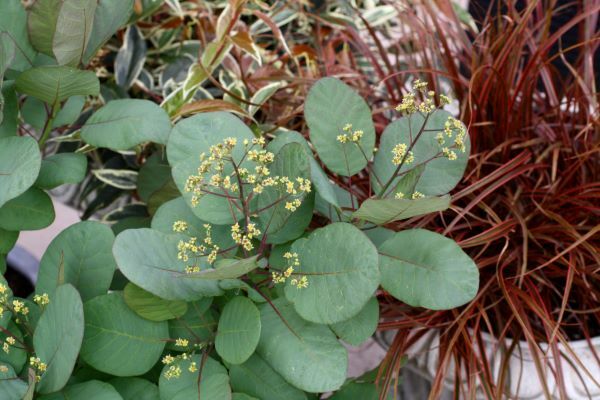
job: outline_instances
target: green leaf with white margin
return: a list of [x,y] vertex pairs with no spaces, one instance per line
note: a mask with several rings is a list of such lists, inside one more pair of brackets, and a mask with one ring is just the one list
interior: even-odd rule
[[219,321],[215,342],[215,348],[218,354],[227,362],[233,364],[240,364],[244,362],[254,353],[259,341],[261,329],[260,313],[255,305],[248,297],[236,296],[227,303],[223,309]]
[[19,378],[16,374],[12,366],[9,364],[0,363],[0,366],[6,367],[6,371],[0,371],[0,397],[4,400],[21,400],[26,393],[28,389],[28,384]]
[[8,137],[4,138],[0,138],[0,208],[8,201],[24,193],[35,181],[38,175],[41,164],[41,156],[37,143],[33,138],[27,137]]
[[[23,334],[17,325],[11,320],[5,330],[0,331],[0,342],[4,343],[9,336],[14,338],[16,342],[16,346],[11,346],[8,353],[4,352],[5,351],[0,352],[0,365],[10,364],[16,371],[21,371],[27,360],[27,353],[23,347],[22,349],[23,338]],[[6,334],[10,332],[10,335]]]
[[[272,305],[268,304],[260,306],[261,320],[261,337],[256,351],[272,368],[280,373],[284,379],[296,387],[307,392],[317,393],[337,390],[345,381],[348,362],[347,352],[327,326],[308,322],[295,312],[292,304],[282,298],[273,301]],[[277,309],[282,317],[276,313],[273,307]]]
[[124,299],[129,308],[136,312],[139,316],[152,321],[165,321],[183,316],[187,311],[187,303],[183,301],[177,301],[165,300],[129,282],[124,289]]
[[[229,383],[229,377],[226,369],[218,362],[211,358],[207,358],[202,369],[202,379],[199,381],[199,371],[189,372],[190,363],[194,362],[198,371],[202,362],[200,355],[195,355],[185,360],[177,360],[172,364],[164,366],[159,379],[159,390],[161,399],[178,400],[200,399],[221,400],[231,400],[231,389]],[[178,366],[181,370],[181,375],[176,378],[166,379],[165,372],[172,366]]]
[[[171,133],[167,147],[167,154],[169,162],[173,168],[172,173],[176,184],[187,203],[199,218],[208,222],[216,224],[232,224],[241,218],[243,214],[236,206],[241,207],[238,201],[210,194],[204,194],[196,207],[192,207],[191,202],[193,194],[184,191],[188,177],[197,174],[197,170],[200,164],[199,158],[201,153],[209,154],[210,146],[220,143],[225,139],[229,137],[237,138],[238,142],[232,152],[232,158],[238,165],[244,155],[244,140],[252,140],[254,136],[249,128],[239,119],[231,114],[224,112],[212,112],[198,114],[177,123]],[[239,167],[254,170],[253,164],[246,157]],[[233,167],[227,162],[223,172],[224,176],[233,173]],[[216,193],[223,194],[221,189],[214,188]]]
[[[186,263],[177,258],[177,246],[183,235],[170,235],[151,229],[144,228],[125,230],[118,235],[113,246],[113,253],[120,271],[133,283],[150,292],[162,298],[169,300],[179,300],[192,301],[207,296],[217,296],[223,293],[219,287],[217,280],[193,279],[185,272]],[[210,266],[204,258],[200,260],[200,269],[205,269]]]
[[372,297],[358,314],[351,318],[345,321],[330,325],[330,327],[340,339],[344,340],[345,342],[354,346],[358,346],[371,337],[376,330],[379,320],[379,305],[376,297]]
[[123,400],[160,400],[158,389],[157,385],[145,379],[134,377],[127,378],[117,378],[111,379],[108,383],[114,387],[121,396]]
[[286,81],[281,81],[279,82],[275,82],[268,84],[256,91],[249,101],[253,104],[248,107],[248,114],[253,117],[254,115],[268,99],[272,97],[278,90],[286,86]]
[[112,252],[112,248],[115,237],[111,229],[106,225],[93,221],[83,221],[70,226],[58,234],[52,241],[45,252],[40,263],[40,268],[36,285],[36,294],[48,293],[52,297],[59,281],[72,284],[79,292],[84,301],[106,293],[110,286],[116,266]]
[[[160,206],[154,215],[151,227],[156,230],[168,234],[173,233],[173,225],[175,221],[186,221],[188,228],[185,234],[191,237],[196,237],[200,243],[206,238],[206,230],[204,226],[207,222],[201,220],[195,215],[182,197],[178,197],[165,203]],[[232,248],[235,244],[231,236],[231,230],[230,226],[222,225],[212,225],[211,230],[211,235],[212,241],[222,249]]]
[[314,231],[305,239],[297,240],[292,246],[292,252],[298,253],[300,265],[294,272],[307,275],[309,287],[300,289],[292,285],[289,279],[285,289],[285,296],[293,305],[298,314],[308,321],[323,324],[332,324],[347,320],[360,312],[373,295],[380,282],[377,250],[368,238],[355,226],[345,223],[335,223]]
[[37,357],[47,364],[47,368],[36,387],[36,391],[40,393],[50,393],[62,389],[68,381],[77,360],[84,333],[84,315],[82,302],[79,293],[72,285],[66,284],[58,287],[51,298],[49,304],[41,316],[34,333],[33,342]]
[[126,190],[136,190],[137,184],[138,172],[130,170],[122,169],[100,169],[91,171],[96,178],[110,186],[115,187],[119,189]]
[[233,390],[246,393],[262,400],[278,400],[282,399],[291,400],[306,400],[307,396],[304,392],[291,385],[257,354],[255,352],[245,363],[238,365],[231,365],[229,368],[231,383]]
[[151,142],[166,144],[171,130],[171,123],[169,117],[163,109],[149,100],[133,99],[119,99],[110,101],[91,116],[86,122],[81,131],[81,137],[87,143],[96,147],[107,148],[114,150],[126,150],[145,142]]
[[14,58],[10,66],[11,69],[21,71],[31,67],[36,53],[29,41],[27,29],[27,13],[24,8],[23,3],[19,0],[2,0],[2,13],[0,13],[0,32],[7,32],[8,36],[13,42],[13,46],[15,49]]
[[[338,79],[334,78],[323,78],[313,85],[308,94],[304,108],[305,117],[310,130],[310,138],[320,158],[331,171],[344,176],[352,176],[366,167],[368,161],[372,157],[375,144],[375,131],[371,115],[371,110],[363,98],[351,88]],[[345,134],[343,128],[348,123],[352,124],[352,130],[363,130],[363,136],[358,143],[340,143],[337,139],[338,135]]]
[[100,371],[117,376],[132,376],[144,374],[150,370],[159,359],[165,346],[164,340],[168,337],[168,327],[167,322],[156,322],[147,320],[139,316],[126,305],[121,292],[114,292],[96,297],[84,303],[85,325],[85,332],[81,349],[81,358],[92,367]]
[[[436,110],[428,119],[424,132],[414,146],[412,150],[414,154],[414,162],[401,168],[400,173],[404,173],[417,165],[427,162],[423,172],[420,176],[416,185],[415,190],[429,196],[443,195],[451,191],[463,176],[468,160],[470,149],[470,142],[468,133],[464,140],[466,148],[465,154],[455,149],[457,159],[452,161],[443,156],[427,161],[440,153],[442,148],[436,138],[439,131],[443,131],[445,123],[450,115],[447,111]],[[379,149],[374,158],[373,171],[382,183],[392,178],[393,173],[397,167],[392,162],[393,157],[392,150],[398,143],[404,143],[409,147],[411,135],[415,137],[423,125],[425,119],[419,114],[414,114],[409,117],[403,117],[389,124],[382,134]],[[375,179],[371,179],[373,190],[377,193],[382,189]],[[454,139],[454,134],[452,138],[444,137],[450,146]],[[392,186],[401,178],[396,177]]]
[[97,0],[63,0],[60,9],[57,19],[55,31],[52,40],[52,48],[53,54],[59,65],[66,65],[77,66],[82,60],[86,46],[91,35],[95,11],[97,6]]
[[[295,196],[288,194],[284,185],[278,185],[266,188],[258,197],[257,210],[264,210],[259,213],[259,220],[269,239],[269,235],[276,235],[276,240],[267,240],[271,243],[283,243],[295,239],[301,235],[311,222],[313,207],[302,207],[302,203],[295,212],[285,209],[286,202],[297,198],[303,202],[307,200],[310,206],[310,195],[306,195],[299,191],[301,195]],[[269,167],[271,176],[287,177],[298,187],[297,178],[310,179],[310,166],[308,156],[300,144],[296,143],[290,143],[285,145],[276,153],[274,162]]]
[[30,69],[20,74],[16,81],[16,89],[21,93],[32,96],[45,102],[50,105],[54,105],[67,99],[72,96],[83,95],[97,96],[99,93],[99,80],[93,72],[89,71],[84,71],[65,66],[42,66]]
[[374,223],[378,225],[384,225],[391,222],[402,220],[435,212],[446,210],[450,204],[450,196],[447,195],[439,197],[434,197],[411,200],[407,199],[368,199],[362,203],[360,208],[353,215],[353,217]]
[[129,19],[132,13],[134,0],[99,0],[94,16],[94,21],[89,40],[87,44],[83,58],[83,63],[87,64],[90,60],[107,40],[111,38],[114,33],[121,27],[125,25]]
[[213,340],[217,324],[216,314],[210,308],[213,298],[208,297],[189,303],[187,312],[180,318],[169,320],[169,334],[170,338],[181,338],[189,341],[188,347],[175,346],[174,342],[168,342],[166,346],[167,349],[179,351],[189,351],[193,350],[193,344],[197,342],[203,342]]
[[59,392],[54,393],[42,396],[37,399],[41,400],[103,400],[124,400],[114,387],[107,383],[96,380],[91,380],[85,382],[74,384],[66,387]]
[[323,199],[334,206],[339,207],[334,185],[329,179],[319,164],[314,158],[309,145],[305,138],[299,133],[295,131],[284,131],[277,134],[275,138],[267,145],[267,149],[275,154],[285,145],[289,143],[298,143],[302,145],[309,157],[311,176],[311,180],[315,189]]
[[436,233],[421,229],[413,229],[399,232],[380,246],[380,268],[382,276],[382,287],[396,298],[412,306],[428,308],[434,310],[443,310],[458,307],[472,300],[477,293],[479,284],[479,272],[473,260],[452,240]]
[[84,154],[78,153],[57,153],[47,157],[42,161],[40,171],[35,184],[37,187],[48,190],[52,189],[64,184],[75,184],[80,182],[85,178],[87,170],[87,158]]
[[55,218],[55,213],[52,201],[48,195],[43,191],[37,188],[32,187],[19,196],[5,203],[0,209],[0,228],[11,231],[32,230],[37,230],[42,229],[52,224]]
[[214,262],[214,269],[206,269],[199,272],[188,274],[189,279],[213,280],[232,279],[238,278],[258,268],[257,259],[258,255],[243,259],[221,259]]

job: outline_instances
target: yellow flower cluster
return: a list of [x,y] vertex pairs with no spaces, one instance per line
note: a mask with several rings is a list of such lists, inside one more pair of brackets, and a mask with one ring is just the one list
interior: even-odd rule
[[8,295],[9,295],[7,286],[3,284],[0,284],[0,317],[2,317],[4,313],[5,309],[5,306],[8,302]]
[[[466,129],[460,121],[450,116],[445,123],[443,132],[439,132],[436,136],[437,141],[442,148],[442,152],[443,156],[450,160],[457,160],[457,153],[451,149],[455,149],[463,153],[467,150],[464,141],[467,133]],[[446,142],[446,137],[451,138],[454,134],[454,143],[450,146],[444,146]]]
[[394,197],[396,198],[394,199],[403,199],[405,196],[403,192],[397,192]]
[[[411,115],[418,111],[423,114],[427,114],[433,112],[436,108],[434,101],[435,91],[427,91],[428,83],[417,78],[413,84],[413,90],[405,95],[402,99],[400,104],[395,109],[405,115]],[[450,99],[447,95],[440,94],[440,107],[450,103]],[[419,103],[416,99],[416,91],[421,92],[424,100]]]
[[45,306],[45,305],[49,304],[50,300],[48,294],[46,293],[42,293],[44,294],[38,295],[40,294],[34,295],[33,300],[35,303],[41,306]]
[[392,150],[393,157],[392,162],[395,165],[399,165],[404,161],[405,165],[411,164],[414,160],[414,154],[411,150],[407,153],[408,146],[404,143],[400,143],[395,146]]
[[[287,262],[287,268],[282,272],[272,272],[272,279],[275,284],[285,283],[287,279],[291,277],[294,272],[295,268],[300,266],[299,258],[297,253],[286,252],[283,256]],[[308,287],[308,280],[306,276],[299,277],[295,277],[290,279],[290,283],[300,289]]]
[[10,336],[8,336],[3,344],[3,351],[8,354],[10,351],[10,346],[13,346],[16,342],[14,337]]
[[0,372],[5,373],[9,371],[8,367],[6,365],[2,364],[0,366]]
[[[201,243],[198,243],[198,240],[195,236],[190,238],[186,241],[182,240],[179,241],[177,246],[178,252],[178,259],[187,262],[192,257],[197,258],[207,256],[207,261],[211,264],[215,261],[220,249],[218,245],[213,242],[211,234],[212,228],[211,224],[204,224],[203,226],[205,230],[205,236]],[[187,273],[199,272],[199,266],[189,266],[185,268]]]
[[12,305],[13,305],[13,309],[15,313],[19,313],[25,316],[28,315],[29,311],[28,307],[24,305],[26,304],[25,303],[19,300],[13,300]]
[[29,362],[30,366],[35,370],[36,374],[36,381],[39,382],[41,378],[41,375],[46,371],[47,367],[47,366],[44,362],[43,363],[39,357],[30,357]]
[[341,129],[346,133],[337,136],[337,141],[341,143],[346,143],[350,142],[357,143],[360,141],[364,134],[363,130],[352,130],[352,124],[348,123]]
[[425,196],[424,194],[418,191],[415,191],[412,195],[411,197],[413,200],[418,199],[424,198]]
[[173,224],[172,230],[175,232],[180,233],[187,231],[188,227],[188,226],[187,222],[180,220],[176,221]]
[[[164,375],[166,379],[179,378],[182,372],[180,365],[174,364],[176,360],[190,360],[193,353],[183,353],[175,357],[169,354],[168,354],[161,360],[164,365],[169,365],[169,368],[165,371]],[[187,370],[192,373],[198,371],[196,362],[192,361],[191,360]],[[188,344],[188,340],[180,338],[176,340],[176,346],[186,347]]]
[[242,233],[241,229],[238,223],[235,223],[231,228],[231,236],[235,243],[242,246],[246,251],[251,251],[254,247],[252,240],[258,237],[261,233],[254,223],[248,223],[245,230],[245,233]]

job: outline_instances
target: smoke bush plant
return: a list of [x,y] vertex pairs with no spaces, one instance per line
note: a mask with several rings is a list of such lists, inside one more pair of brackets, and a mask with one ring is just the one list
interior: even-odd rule
[[[127,99],[108,101],[68,136],[51,137],[53,129],[75,125],[86,97],[99,96],[99,81],[94,73],[78,69],[129,16],[114,2],[56,2],[56,15],[43,8],[53,1],[37,1],[27,15],[18,0],[5,4],[18,24],[8,25],[3,12],[0,38],[3,118],[0,139],[0,253],[8,253],[22,230],[39,230],[54,220],[53,205],[46,191],[63,184],[81,182],[87,174],[87,151],[104,148],[120,151],[139,151],[139,144],[152,142],[159,150],[154,157],[165,158],[178,194],[154,200],[151,227],[123,229],[116,237],[108,225],[87,220],[66,228],[53,241],[43,256],[34,294],[28,300],[15,297],[4,279],[0,284],[0,391],[3,399],[49,399],[94,397],[105,399],[310,399],[320,393],[340,390],[335,396],[378,396],[372,378],[356,382],[346,379],[348,356],[339,339],[357,346],[373,334],[380,319],[376,294],[382,290],[411,306],[440,310],[457,307],[473,299],[478,287],[478,269],[454,241],[423,229],[394,230],[395,222],[448,208],[450,192],[466,169],[470,141],[464,125],[441,109],[450,99],[427,90],[427,84],[418,80],[396,109],[400,115],[377,139],[369,107],[359,95],[338,79],[328,77],[313,84],[304,107],[310,140],[298,132],[281,130],[266,136],[227,112],[209,112],[174,121],[161,107],[147,100]],[[15,112],[23,102],[36,102],[46,111],[44,124],[29,137],[20,136]],[[72,41],[73,26],[59,23],[69,15],[86,8],[93,28],[84,41]],[[53,141],[82,142],[75,152],[53,152]],[[138,182],[138,192],[152,191],[152,179]],[[369,188],[352,184],[353,179],[369,179]],[[48,25],[54,25],[55,36],[44,36]],[[102,179],[120,182],[126,177],[116,175]],[[107,28],[107,15],[120,18]]]

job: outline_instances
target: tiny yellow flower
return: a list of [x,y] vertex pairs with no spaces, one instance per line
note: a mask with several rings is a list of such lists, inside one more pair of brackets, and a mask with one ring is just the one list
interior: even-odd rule
[[44,293],[40,295],[35,295],[33,298],[34,302],[41,306],[47,305],[50,302],[49,297],[47,293]]
[[6,365],[0,365],[0,372],[5,373],[9,371],[9,370]]
[[196,362],[191,362],[188,369],[190,373],[191,371],[192,373],[197,371],[197,366]]
[[405,196],[403,192],[397,192],[394,197],[396,198],[394,199],[403,199]]
[[177,340],[176,338],[175,346],[183,347],[187,347],[189,345],[189,341],[187,339],[179,338]]
[[418,199],[424,198],[425,196],[424,194],[418,191],[415,191],[411,196],[413,200]]
[[163,356],[162,362],[163,364],[168,365],[174,362],[175,360],[175,358],[169,354],[164,357]]

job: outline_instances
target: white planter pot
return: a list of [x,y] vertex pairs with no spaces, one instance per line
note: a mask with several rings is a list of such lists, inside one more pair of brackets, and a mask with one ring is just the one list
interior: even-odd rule
[[[572,351],[567,351],[563,343],[557,344],[561,354],[561,365],[563,373],[567,400],[600,400],[600,364],[592,351],[588,342],[583,340],[569,342],[569,347]],[[511,399],[543,400],[547,399],[530,350],[527,342],[519,342],[508,360],[508,368],[505,378],[505,385]],[[439,360],[439,331],[432,330],[419,339],[407,352],[419,369],[431,378],[435,376]],[[505,340],[504,346],[500,346],[498,340],[489,335],[482,335],[486,356],[492,369],[491,373],[495,383],[499,381],[503,360],[512,342],[509,338]],[[553,355],[551,351],[547,351],[547,344],[543,343],[539,346],[547,361],[542,366],[545,370],[546,383],[553,399],[560,399],[560,395],[552,369],[556,364],[553,360]],[[444,383],[448,389],[454,389],[455,367],[454,361],[450,359],[448,370]],[[600,358],[600,337],[591,339],[591,345]],[[481,389],[478,389],[478,398],[483,400],[487,398]],[[467,379],[466,374],[463,370],[462,380],[466,389]]]

